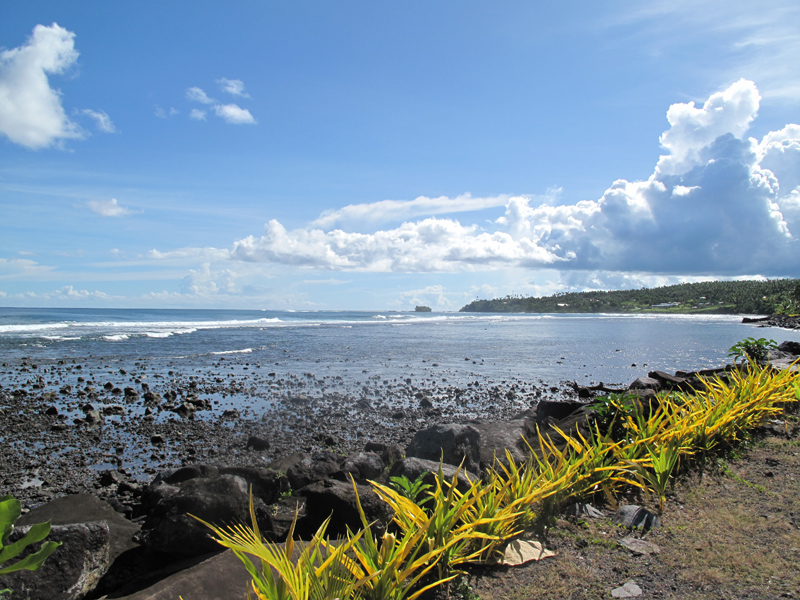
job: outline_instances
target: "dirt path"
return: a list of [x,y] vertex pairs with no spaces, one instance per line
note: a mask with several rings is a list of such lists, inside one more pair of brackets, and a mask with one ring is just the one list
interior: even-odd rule
[[[592,599],[613,598],[611,591],[633,580],[641,590],[641,599],[759,599],[800,598],[800,437],[796,420],[788,436],[775,426],[726,457],[714,459],[701,476],[697,471],[686,475],[679,480],[667,502],[660,526],[643,537],[658,547],[659,553],[636,554],[620,546],[618,541],[629,532],[612,524],[609,517],[580,521],[559,518],[547,537],[546,546],[557,552],[557,556],[519,567],[494,569],[474,574],[469,581],[470,589],[462,588],[461,595],[464,600]],[[610,516],[612,510],[605,506],[605,514]]]

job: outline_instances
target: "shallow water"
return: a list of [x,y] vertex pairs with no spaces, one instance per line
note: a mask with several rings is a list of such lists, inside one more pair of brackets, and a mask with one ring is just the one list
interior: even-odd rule
[[800,341],[800,332],[741,325],[741,315],[511,315],[444,313],[243,311],[197,310],[49,309],[1,309],[0,314],[0,351],[6,361],[75,359],[125,363],[145,359],[151,368],[202,369],[225,358],[241,364],[259,365],[283,375],[341,376],[343,388],[361,385],[372,377],[384,379],[442,377],[459,386],[475,378],[557,381],[574,380],[582,383],[624,384],[652,369],[671,371],[717,367],[725,362],[728,347],[748,336]]

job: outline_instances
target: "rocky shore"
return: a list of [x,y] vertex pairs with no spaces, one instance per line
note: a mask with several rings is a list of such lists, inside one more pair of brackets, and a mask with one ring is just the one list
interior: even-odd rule
[[[207,529],[186,515],[192,513],[214,523],[248,521],[247,500],[252,488],[261,532],[274,541],[283,540],[295,511],[299,509],[298,535],[308,537],[333,510],[332,536],[359,525],[349,476],[361,484],[362,501],[370,519],[386,520],[385,506],[370,493],[365,480],[404,474],[412,478],[436,467],[440,457],[451,466],[462,462],[477,477],[508,449],[518,458],[525,458],[524,438],[534,441],[537,429],[556,425],[566,432],[585,423],[593,396],[615,391],[636,393],[645,400],[661,389],[686,389],[700,385],[705,377],[724,376],[725,369],[669,373],[654,370],[623,388],[521,382],[477,382],[455,387],[441,381],[374,380],[356,393],[343,393],[333,381],[309,375],[282,378],[255,365],[221,359],[212,373],[157,372],[144,362],[122,367],[71,362],[3,364],[0,392],[0,425],[6,450],[0,458],[3,491],[21,499],[30,510],[21,524],[53,519],[53,537],[65,545],[42,570],[1,581],[15,590],[15,598],[157,598],[152,589],[198,563],[221,549],[207,537]],[[770,358],[777,367],[786,367],[800,355],[800,343],[786,341]],[[228,398],[245,394],[252,401],[237,409]],[[195,598],[216,598],[212,592]]]
[[800,316],[793,316],[776,314],[771,316],[753,318],[747,317],[743,318],[742,323],[758,323],[760,327],[776,327],[786,329],[800,329]]

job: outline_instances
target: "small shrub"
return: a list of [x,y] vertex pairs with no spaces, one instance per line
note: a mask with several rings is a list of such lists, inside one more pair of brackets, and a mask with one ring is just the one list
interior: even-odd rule
[[777,344],[774,340],[763,338],[756,339],[751,336],[733,345],[729,350],[728,356],[734,358],[734,363],[738,359],[743,361],[753,361],[757,362],[767,360],[769,355],[769,350],[777,350]]

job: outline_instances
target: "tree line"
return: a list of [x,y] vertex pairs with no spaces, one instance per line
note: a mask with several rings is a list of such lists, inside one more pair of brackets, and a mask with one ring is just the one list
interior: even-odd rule
[[489,300],[476,300],[461,308],[460,312],[533,313],[609,313],[654,312],[752,314],[797,314],[800,310],[800,279],[777,279],[776,280],[720,281],[682,284],[634,290],[576,292],[562,292],[548,297],[526,297],[515,295]]

